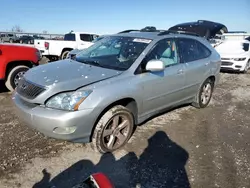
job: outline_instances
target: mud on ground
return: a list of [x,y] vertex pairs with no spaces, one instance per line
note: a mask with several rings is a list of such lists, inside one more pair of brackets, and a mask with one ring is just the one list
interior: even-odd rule
[[13,106],[11,102],[11,94],[3,91],[0,96],[0,187],[21,187],[25,188],[32,187],[36,188],[54,186],[62,188],[73,186],[93,172],[101,171],[107,174],[117,187],[167,187],[225,187],[229,188],[240,187],[250,187],[250,116],[250,74],[232,74],[222,73],[220,83],[216,89],[210,105],[204,109],[196,109],[190,106],[182,107],[159,116],[138,127],[130,141],[124,148],[112,154],[102,156],[92,151],[88,144],[74,144],[47,138],[40,134],[35,132],[22,123],[16,118]]

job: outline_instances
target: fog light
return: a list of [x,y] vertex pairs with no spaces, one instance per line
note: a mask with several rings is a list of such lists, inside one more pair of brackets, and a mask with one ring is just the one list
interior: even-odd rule
[[236,65],[235,67],[237,68],[241,68],[243,66]]
[[75,126],[70,126],[72,127],[58,127],[54,128],[53,133],[60,134],[71,134],[75,132],[76,128]]

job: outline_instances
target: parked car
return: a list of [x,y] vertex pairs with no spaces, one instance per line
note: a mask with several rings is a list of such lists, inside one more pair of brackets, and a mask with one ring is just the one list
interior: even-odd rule
[[[67,55],[66,59],[75,59],[77,53],[81,52],[81,51],[85,49],[74,49],[70,51]],[[93,44],[107,36],[109,35],[103,35],[98,37],[92,41]]]
[[203,108],[208,105],[215,87],[218,82],[221,63],[220,55],[210,44],[206,39],[200,37],[168,31],[158,32],[146,32],[124,33],[112,35],[97,42],[77,55],[75,61],[66,59],[31,69],[27,72],[14,93],[13,98],[19,117],[31,127],[50,137],[75,142],[90,142],[94,150],[104,153],[119,149],[127,143],[137,125],[143,123],[149,118],[167,109],[188,103],[198,108]]
[[11,91],[13,91],[16,87],[18,85],[19,81],[22,77],[26,71],[34,66],[37,66],[39,61],[41,57],[39,50],[36,49],[31,47],[17,45],[5,44],[0,44],[0,80],[4,80],[5,82],[6,87]]
[[19,43],[24,44],[22,43],[29,44],[34,44],[34,37],[26,35],[24,35],[19,38]]
[[6,42],[13,43],[18,41],[18,37],[14,34],[13,34],[3,33],[5,34],[1,34],[0,37],[0,42]]
[[249,48],[250,42],[249,40],[227,40],[215,48],[218,52],[220,54],[222,63],[221,66],[221,70],[226,71],[234,71],[238,72],[247,73],[248,70],[250,66],[250,52]]
[[89,33],[83,32],[70,32],[70,33],[64,35],[64,40],[35,40],[35,47],[41,51],[42,55],[46,57],[51,60],[54,59],[58,60],[59,59],[66,59],[67,56],[70,51],[74,49],[83,49],[88,47],[93,44],[93,40],[99,36],[96,34]]
[[46,39],[44,37],[36,35],[33,35],[33,38],[36,39]]
[[227,27],[223,24],[211,21],[205,20],[199,20],[195,22],[189,22],[178,24],[169,28],[169,30],[174,31],[179,31],[195,33],[200,36],[205,38],[210,41],[211,45],[215,47],[216,46],[221,43],[221,38],[224,33],[228,33],[228,31]]

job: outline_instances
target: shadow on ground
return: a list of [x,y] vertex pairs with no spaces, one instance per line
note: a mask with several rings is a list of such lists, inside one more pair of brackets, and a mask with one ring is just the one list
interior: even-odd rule
[[4,93],[9,91],[8,90],[5,85],[5,82],[2,80],[0,80],[0,93]]
[[132,151],[117,161],[113,155],[114,154],[106,154],[102,156],[98,164],[94,164],[89,160],[81,160],[62,172],[52,179],[50,174],[45,168],[42,172],[43,176],[42,180],[36,183],[32,188],[43,188],[52,187],[69,188],[79,183],[92,173],[99,172],[103,172],[109,177],[116,187],[135,187],[139,185],[143,187],[185,188],[190,186],[185,167],[185,165],[189,157],[188,153],[181,147],[175,143],[167,136],[165,132],[159,131],[152,136],[148,141],[148,146],[138,158]]

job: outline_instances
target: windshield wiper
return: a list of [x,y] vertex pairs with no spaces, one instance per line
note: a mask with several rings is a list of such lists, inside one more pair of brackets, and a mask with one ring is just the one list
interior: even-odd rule
[[104,66],[100,64],[99,61],[95,60],[91,60],[81,59],[77,59],[77,61],[87,64],[93,65],[101,67],[102,67]]

